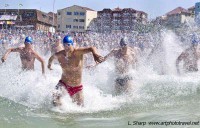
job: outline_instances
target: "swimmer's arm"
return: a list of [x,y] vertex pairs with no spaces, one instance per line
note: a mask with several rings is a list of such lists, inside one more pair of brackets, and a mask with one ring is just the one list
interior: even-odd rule
[[186,56],[184,52],[182,53],[181,54],[177,59],[176,62],[176,67],[178,75],[180,72],[179,65],[180,61],[182,61],[185,57]]
[[5,61],[10,53],[13,52],[20,52],[21,50],[21,48],[12,48],[8,49],[1,59],[3,63],[4,61],[5,63]]
[[80,48],[76,49],[78,54],[82,55],[92,52],[93,56],[94,59],[96,63],[100,63],[103,62],[104,58],[98,54],[98,53],[95,47],[88,47],[86,48]]
[[[103,61],[102,62],[106,61],[109,57],[111,57],[115,54],[117,50],[113,49],[115,50],[113,50],[105,56]],[[85,67],[87,68],[96,67],[99,63],[94,64],[96,65],[92,65]]]
[[115,48],[114,50],[113,50],[104,57],[104,61],[108,59],[108,58],[113,56],[117,51]]
[[95,47],[81,47],[83,48],[78,48],[75,50],[79,52],[78,53],[83,55],[84,54],[91,53],[89,52],[96,53],[97,55],[97,51]]
[[49,59],[48,62],[48,69],[52,70],[51,65],[56,56],[55,55],[54,53]]
[[44,60],[40,55],[35,52],[34,52],[36,59],[41,62],[42,72],[42,74],[45,74],[45,64]]
[[137,69],[137,68],[139,64],[137,63],[139,63],[138,59],[140,56],[138,52],[136,51],[131,51],[130,57],[131,55],[133,58],[133,60],[129,62],[131,64],[133,68],[133,69]]

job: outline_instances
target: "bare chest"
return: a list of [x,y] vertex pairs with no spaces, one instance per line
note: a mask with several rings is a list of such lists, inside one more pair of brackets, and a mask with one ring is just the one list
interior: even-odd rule
[[58,60],[63,70],[70,72],[74,72],[77,71],[75,72],[82,70],[83,65],[83,61],[82,63],[83,60],[82,57],[76,56],[77,57],[73,56],[69,57],[65,56],[61,56],[63,57],[58,58]]
[[21,60],[26,61],[30,61],[28,62],[33,61],[35,60],[35,57],[33,53],[32,52],[22,51],[20,54],[20,56]]

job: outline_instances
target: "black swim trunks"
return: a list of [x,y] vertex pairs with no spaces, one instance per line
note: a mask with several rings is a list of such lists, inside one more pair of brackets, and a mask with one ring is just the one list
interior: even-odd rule
[[121,77],[116,79],[116,83],[117,83],[121,86],[122,86],[126,85],[128,81],[133,80],[133,78],[131,76],[127,75],[125,77]]
[[189,66],[186,70],[186,72],[197,72],[198,70],[198,68],[193,66]]

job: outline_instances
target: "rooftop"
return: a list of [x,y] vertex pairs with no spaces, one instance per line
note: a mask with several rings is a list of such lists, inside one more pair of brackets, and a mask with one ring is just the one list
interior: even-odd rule
[[171,15],[185,13],[190,13],[188,10],[181,7],[178,7],[173,10],[167,13],[166,15]]
[[188,8],[188,10],[195,9],[195,6],[191,6],[193,7]]
[[118,7],[116,8],[115,8],[111,11],[122,11],[122,9]]
[[[94,11],[96,10],[90,9],[90,8],[77,5],[72,5],[74,6],[69,6],[71,7],[75,6],[81,8],[85,10]],[[62,10],[70,7],[65,7],[67,8],[60,9]]]

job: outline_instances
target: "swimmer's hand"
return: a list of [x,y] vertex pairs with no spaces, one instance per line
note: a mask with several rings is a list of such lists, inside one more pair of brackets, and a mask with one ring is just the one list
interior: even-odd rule
[[96,63],[100,63],[104,61],[104,57],[101,56],[97,54],[93,54],[94,59]]
[[6,58],[4,57],[1,58],[2,63],[5,62]]
[[52,66],[48,64],[48,69],[50,70],[54,70],[50,67]]

